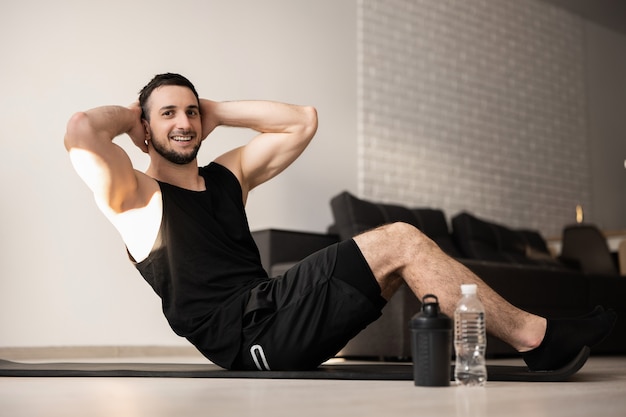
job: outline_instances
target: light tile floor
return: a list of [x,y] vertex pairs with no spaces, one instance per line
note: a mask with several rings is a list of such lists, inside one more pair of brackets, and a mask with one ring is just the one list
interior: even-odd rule
[[[592,417],[626,416],[626,356],[610,357],[594,356],[571,381],[562,383],[489,382],[485,388],[446,387],[442,388],[419,388],[406,381],[358,381],[215,379],[100,378],[0,378],[0,415],[15,417],[42,417],[53,416],[65,417],[212,416],[241,416],[304,417],[340,416],[344,417],[443,416],[461,416]],[[132,358],[133,361],[159,361],[163,358]],[[514,359],[490,363],[518,363]],[[180,361],[195,361],[195,358],[180,358]],[[167,362],[176,361],[168,356]]]

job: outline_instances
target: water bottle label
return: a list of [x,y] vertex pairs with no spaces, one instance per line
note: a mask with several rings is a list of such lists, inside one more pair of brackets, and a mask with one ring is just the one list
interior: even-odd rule
[[456,355],[455,370],[455,379],[458,385],[483,385],[486,381],[487,376],[485,362],[486,336],[485,327],[484,312],[461,312],[457,311],[455,314],[455,351]]

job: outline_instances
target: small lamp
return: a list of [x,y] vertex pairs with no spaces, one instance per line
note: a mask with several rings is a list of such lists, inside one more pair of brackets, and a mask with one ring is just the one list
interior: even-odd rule
[[580,224],[583,222],[584,218],[584,214],[582,205],[578,204],[577,206],[576,204],[576,221],[579,225]]

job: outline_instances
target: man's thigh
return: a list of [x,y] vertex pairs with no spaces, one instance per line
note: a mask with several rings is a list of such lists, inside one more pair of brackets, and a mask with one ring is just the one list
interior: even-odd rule
[[287,272],[283,276],[264,283],[253,289],[244,317],[243,340],[239,366],[252,369],[311,369],[335,355],[347,342],[370,323],[379,317],[385,301],[380,295],[380,289],[354,241],[346,241],[318,252]]

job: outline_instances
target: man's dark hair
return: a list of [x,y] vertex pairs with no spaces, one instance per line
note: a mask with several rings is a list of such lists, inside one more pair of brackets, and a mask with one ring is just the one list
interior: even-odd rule
[[189,88],[193,93],[198,101],[199,103],[199,96],[193,84],[185,77],[179,74],[171,73],[157,74],[140,92],[139,99],[139,104],[142,109],[142,118],[143,118],[149,121],[149,112],[147,106],[147,101],[154,90],[163,86],[180,86]]

